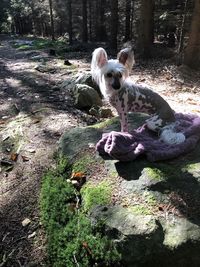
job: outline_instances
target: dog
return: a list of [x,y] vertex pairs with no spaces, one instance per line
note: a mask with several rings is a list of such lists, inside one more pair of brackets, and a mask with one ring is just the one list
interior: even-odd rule
[[108,60],[108,57],[106,51],[100,47],[95,49],[92,55],[91,68],[92,79],[97,83],[103,96],[104,96],[117,111],[120,118],[121,128],[121,132],[128,132],[128,112],[144,112],[152,116],[146,120],[146,124],[149,129],[160,134],[160,139],[168,144],[178,144],[185,141],[185,136],[181,133],[176,133],[175,130],[176,125],[174,112],[166,101],[158,94],[154,92],[151,88],[136,84],[131,81],[129,74],[135,62],[134,57],[134,53],[132,49],[128,47],[123,49],[118,53],[117,58]]

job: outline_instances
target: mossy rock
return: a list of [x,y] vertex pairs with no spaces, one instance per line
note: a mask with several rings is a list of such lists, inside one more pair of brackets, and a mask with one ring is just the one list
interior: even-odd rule
[[[104,172],[101,178],[101,172],[98,173],[99,180],[95,183],[90,181],[85,184],[85,194],[83,188],[83,204],[85,199],[86,210],[90,212],[92,221],[94,222],[99,220],[104,222],[106,226],[107,235],[116,243],[119,251],[122,255],[122,261],[126,267],[139,266],[170,266],[174,267],[179,266],[200,266],[200,260],[199,254],[200,248],[200,203],[200,146],[188,154],[173,160],[153,163],[147,161],[146,157],[140,157],[131,162],[120,162],[109,158],[94,157],[95,153],[95,145],[101,137],[103,133],[113,131],[120,131],[119,117],[115,117],[90,127],[72,129],[64,134],[61,138],[59,144],[60,152],[76,162],[77,171],[88,171],[93,167],[94,163],[86,164],[91,161],[87,158],[82,157],[86,150],[91,156],[91,160],[95,159],[95,164],[101,164],[104,168]],[[148,116],[139,113],[130,116],[130,120],[131,129],[136,128],[142,125]],[[111,198],[109,192],[105,193],[103,188],[101,198],[98,194],[102,191],[94,187],[106,180],[111,186]],[[115,192],[120,198],[115,206],[112,201]],[[110,197],[104,199],[105,195]]]

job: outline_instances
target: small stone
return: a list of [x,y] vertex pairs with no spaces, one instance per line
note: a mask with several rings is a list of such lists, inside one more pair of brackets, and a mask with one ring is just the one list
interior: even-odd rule
[[78,185],[79,184],[77,180],[71,180],[71,183],[74,185]]
[[34,232],[29,235],[28,234],[28,239],[32,238],[36,236],[36,232],[34,230]]
[[107,108],[100,108],[99,113],[100,117],[104,118],[108,118],[113,116],[111,109]]
[[28,226],[31,222],[32,221],[28,218],[26,218],[22,221],[22,225],[23,227]]
[[27,151],[31,153],[35,153],[35,149],[31,148],[27,149]]

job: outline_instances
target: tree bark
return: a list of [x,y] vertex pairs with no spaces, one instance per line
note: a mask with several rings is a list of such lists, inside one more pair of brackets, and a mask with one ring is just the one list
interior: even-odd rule
[[184,39],[185,31],[185,24],[186,14],[187,4],[188,0],[185,0],[183,13],[182,18],[182,20],[180,32],[180,36],[179,40],[178,49],[177,53],[180,54],[182,52]]
[[193,13],[191,27],[188,44],[185,50],[184,57],[184,63],[190,67],[196,69],[200,68],[200,0],[195,0],[194,12]]
[[67,0],[68,16],[68,27],[69,41],[70,46],[73,42],[73,35],[72,20],[72,11],[71,0]]
[[83,42],[87,42],[88,40],[88,33],[87,18],[87,0],[82,0],[82,15],[83,27],[82,36],[82,40]]
[[110,47],[113,49],[117,50],[117,43],[118,27],[118,0],[110,0],[111,14],[111,23],[110,27],[111,25],[110,32],[111,36],[110,37]]
[[131,15],[131,2],[130,0],[126,0],[126,9],[125,13],[126,11],[125,17],[126,15],[125,20],[125,41],[131,40],[130,39],[130,31]]
[[51,30],[51,36],[52,40],[55,40],[54,23],[53,12],[52,4],[52,0],[49,0],[49,6],[50,16]]
[[138,46],[140,49],[140,53],[144,58],[148,58],[151,57],[151,50],[154,38],[154,0],[141,0],[141,15],[139,33],[139,42]]

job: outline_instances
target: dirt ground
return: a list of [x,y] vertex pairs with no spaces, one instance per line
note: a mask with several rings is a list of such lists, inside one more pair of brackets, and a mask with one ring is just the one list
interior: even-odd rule
[[[57,143],[63,132],[79,125],[85,125],[83,113],[75,109],[70,94],[65,90],[60,90],[57,85],[74,74],[72,69],[65,69],[58,58],[49,56],[46,50],[35,51],[31,50],[21,51],[12,47],[12,40],[5,36],[0,36],[0,136],[1,140],[0,147],[0,222],[0,266],[45,266],[45,236],[39,222],[38,198],[40,189],[41,177],[45,170],[55,165],[54,157],[57,147]],[[189,70],[185,67],[177,67],[168,61],[152,61],[148,63],[142,62],[134,67],[132,74],[133,81],[150,85],[165,98],[176,111],[189,112],[200,114],[200,73]],[[90,60],[90,54],[73,53],[65,55],[80,73],[89,70]],[[44,72],[39,71],[34,68],[38,65],[38,61],[33,60],[33,56],[41,56],[51,63],[52,68]],[[24,219],[29,219],[27,225],[23,226]]]

